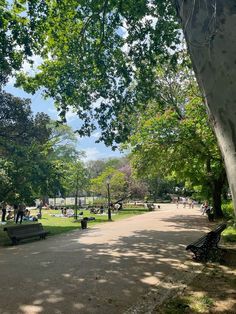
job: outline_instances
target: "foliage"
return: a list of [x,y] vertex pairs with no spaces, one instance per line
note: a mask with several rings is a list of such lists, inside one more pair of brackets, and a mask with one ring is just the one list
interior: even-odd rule
[[227,219],[233,219],[234,217],[234,210],[232,201],[230,202],[224,202],[222,205],[222,210],[224,214],[224,217]]
[[42,30],[45,18],[45,14],[47,10],[47,6],[45,0],[38,3],[35,1],[23,1],[25,0],[13,1],[1,0],[0,3],[0,77],[0,90],[14,72],[20,69],[26,60],[31,64],[33,63],[33,54],[38,51],[39,43],[42,43],[41,38],[40,30]]
[[178,74],[174,73],[171,68],[159,68],[156,80],[159,86],[161,87],[158,99],[147,104],[145,113],[140,113],[138,117],[136,129],[130,139],[132,154],[132,162],[137,174],[142,177],[152,178],[156,176],[169,177],[179,182],[185,182],[187,189],[193,189],[197,188],[204,198],[214,200],[213,206],[220,217],[221,213],[220,206],[222,189],[226,181],[226,176],[220,152],[206,112],[206,108],[198,91],[192,75],[187,69],[180,65]]
[[39,184],[42,179],[42,170],[41,166],[47,167],[45,158],[42,149],[50,131],[46,128],[50,118],[44,114],[39,114],[34,118],[30,109],[29,100],[19,99],[1,91],[0,96],[1,107],[0,108],[0,147],[1,169],[1,182],[4,186],[0,193],[1,199],[3,199],[11,202],[18,201],[32,201],[35,192],[37,193]]
[[51,196],[56,196],[59,192],[63,193],[66,188],[63,180],[66,176],[65,171],[70,163],[74,161],[75,157],[78,158],[82,155],[75,150],[75,135],[68,126],[55,125],[45,113],[39,113],[34,117],[31,111],[29,100],[21,99],[1,91],[0,96],[1,105],[0,110],[0,184],[1,188],[0,195],[0,199],[7,201],[11,203],[16,202],[23,201],[31,203],[36,197]]
[[111,145],[113,142],[120,143],[126,138],[130,131],[133,116],[129,116],[133,112],[138,112],[141,104],[155,95],[157,91],[153,77],[156,65],[169,60],[172,64],[176,64],[180,39],[179,25],[177,19],[175,9],[171,0],[157,1],[151,3],[146,0],[132,1],[116,1],[102,0],[80,1],[79,6],[77,0],[47,1],[24,1],[14,0],[14,7],[20,7],[20,12],[13,11],[16,17],[25,16],[26,23],[25,28],[31,31],[35,40],[34,50],[42,59],[42,64],[38,67],[38,71],[30,77],[22,73],[18,78],[18,85],[23,85],[26,91],[34,93],[38,88],[43,87],[45,95],[53,98],[63,120],[69,108],[73,108],[84,122],[78,133],[89,136],[96,127],[95,120],[97,121],[101,131],[100,140],[104,140],[107,145]]
[[109,180],[110,191],[112,200],[113,199],[118,199],[126,195],[127,191],[126,190],[126,186],[125,175],[120,171],[114,168],[110,167],[108,167],[97,177],[91,180],[91,191],[92,191],[105,197],[107,194],[107,180]]
[[143,180],[136,178],[132,175],[132,171],[131,167],[130,162],[127,158],[126,160],[126,164],[122,166],[119,170],[120,171],[125,175],[126,184],[127,192],[127,196],[128,194],[131,199],[144,199],[145,197],[148,193],[148,185]]
[[128,159],[127,161],[125,157],[121,158],[111,158],[96,160],[91,160],[86,162],[86,165],[85,165],[88,170],[90,178],[94,178],[101,174],[106,168],[111,167],[112,167],[118,170],[122,167],[128,163]]
[[79,159],[75,159],[75,160],[68,163],[65,165],[64,187],[66,187],[66,194],[69,195],[77,195],[79,191],[80,194],[78,195],[82,195],[84,191],[86,191],[89,185],[88,171],[87,170],[84,165]]

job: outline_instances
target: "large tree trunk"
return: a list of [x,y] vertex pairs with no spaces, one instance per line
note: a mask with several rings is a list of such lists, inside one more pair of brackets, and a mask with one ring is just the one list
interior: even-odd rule
[[228,180],[231,191],[236,215],[236,34],[236,4],[235,0],[195,0],[176,0],[177,10],[181,20],[190,55],[198,82],[204,94],[212,122],[222,154],[225,163]]
[[222,193],[223,185],[221,181],[222,180],[217,180],[219,181],[214,181],[212,184],[212,198],[214,213],[216,218],[221,218],[223,217],[223,213],[221,207],[221,197]]

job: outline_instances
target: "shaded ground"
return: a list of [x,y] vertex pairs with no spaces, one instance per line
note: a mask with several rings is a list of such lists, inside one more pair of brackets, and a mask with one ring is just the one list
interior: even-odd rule
[[0,274],[1,278],[0,293],[0,314],[34,314],[38,313],[59,314],[91,314],[152,313],[156,310],[157,304],[183,290],[185,286],[194,287],[191,283],[196,274],[200,274],[204,266],[193,262],[184,247],[214,226],[208,223],[205,217],[200,215],[199,209],[187,209],[166,205],[168,207],[161,206],[161,210],[144,214],[124,220],[98,225],[86,230],[77,230],[41,241],[34,241],[0,250]]
[[185,313],[192,314],[197,313],[236,314],[236,247],[228,247],[224,257],[224,261],[220,264],[218,263],[206,264],[201,273],[196,276],[192,282],[175,297],[170,300],[168,300],[161,306],[156,306],[152,313],[167,314],[180,314]]

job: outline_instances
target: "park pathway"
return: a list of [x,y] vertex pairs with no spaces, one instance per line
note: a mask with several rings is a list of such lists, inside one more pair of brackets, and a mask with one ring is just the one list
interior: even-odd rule
[[163,296],[171,295],[183,284],[191,280],[195,272],[201,269],[202,265],[192,262],[189,253],[185,251],[185,246],[208,230],[209,226],[205,217],[201,215],[199,208],[191,209],[170,205],[161,205],[161,209],[156,211],[114,222],[99,224],[85,230],[76,230],[40,241],[36,241],[6,248],[0,248],[0,314],[34,314],[38,313],[49,314],[90,314],[151,313],[153,306],[159,302]]

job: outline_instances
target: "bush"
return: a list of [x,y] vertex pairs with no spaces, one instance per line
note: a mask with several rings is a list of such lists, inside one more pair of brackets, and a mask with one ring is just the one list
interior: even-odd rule
[[229,220],[229,219],[233,219],[235,218],[234,214],[233,203],[231,202],[226,203],[222,204],[222,210],[225,218]]

